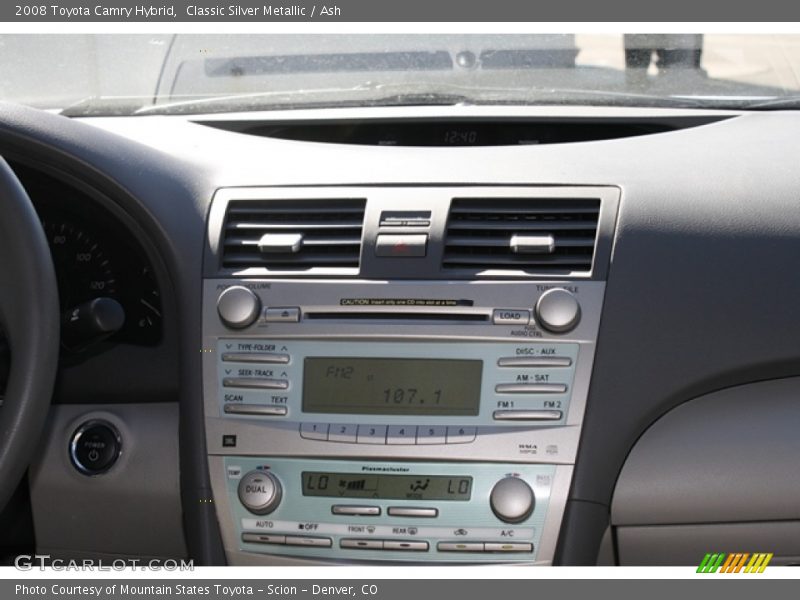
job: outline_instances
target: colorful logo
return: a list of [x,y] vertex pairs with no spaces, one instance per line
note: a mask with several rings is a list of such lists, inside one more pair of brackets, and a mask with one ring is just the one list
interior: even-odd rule
[[773,556],[773,553],[707,553],[704,557],[697,569],[696,573],[763,573]]

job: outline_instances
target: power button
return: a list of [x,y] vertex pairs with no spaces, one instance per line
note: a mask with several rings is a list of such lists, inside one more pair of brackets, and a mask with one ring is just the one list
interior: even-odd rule
[[71,438],[69,451],[72,463],[77,470],[83,474],[89,476],[98,475],[106,472],[114,465],[121,453],[121,438],[117,429],[107,421],[99,420],[92,420],[84,423],[74,432]]

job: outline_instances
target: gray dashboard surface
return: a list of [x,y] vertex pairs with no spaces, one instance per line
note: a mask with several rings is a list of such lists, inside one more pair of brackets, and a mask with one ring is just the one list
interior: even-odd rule
[[[795,274],[800,234],[800,173],[794,163],[800,149],[800,114],[790,112],[754,113],[708,125],[662,134],[610,141],[549,146],[466,148],[416,148],[351,146],[271,140],[208,128],[177,117],[107,118],[79,122],[18,107],[0,106],[0,152],[22,152],[65,167],[112,189],[126,209],[145,222],[173,277],[182,333],[182,465],[195,471],[184,482],[184,496],[206,494],[207,475],[201,472],[203,445],[199,378],[200,274],[205,214],[213,191],[223,186],[433,184],[613,185],[622,189],[616,240],[609,273],[594,372],[567,519],[562,534],[560,560],[565,563],[594,562],[617,477],[634,442],[659,416],[688,399],[738,384],[800,374],[800,319],[794,318],[800,301],[800,279]],[[307,111],[308,118],[503,116],[540,114],[547,109],[453,108],[419,109]],[[204,518],[210,535],[190,539],[190,546],[215,543],[210,515],[201,511],[188,518]]]
[[619,526],[800,520],[800,465],[794,457],[800,456],[800,378],[788,378],[734,387],[698,398],[679,406],[657,421],[637,442],[627,460],[619,478],[612,505],[612,523]]

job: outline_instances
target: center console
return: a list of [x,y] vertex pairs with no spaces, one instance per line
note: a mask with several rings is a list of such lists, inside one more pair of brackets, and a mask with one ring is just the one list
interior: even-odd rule
[[209,467],[217,514],[230,564],[300,564],[362,561],[551,564],[568,495],[590,381],[618,199],[616,187],[435,187],[293,188],[225,189],[216,192],[209,218],[203,289],[203,384]]

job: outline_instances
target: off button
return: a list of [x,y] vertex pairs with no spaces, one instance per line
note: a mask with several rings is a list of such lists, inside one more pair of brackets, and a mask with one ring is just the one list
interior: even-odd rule
[[121,438],[117,429],[107,421],[93,420],[83,424],[73,433],[70,443],[70,457],[73,465],[82,474],[91,476],[105,473],[114,465],[121,453]]

